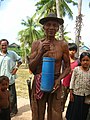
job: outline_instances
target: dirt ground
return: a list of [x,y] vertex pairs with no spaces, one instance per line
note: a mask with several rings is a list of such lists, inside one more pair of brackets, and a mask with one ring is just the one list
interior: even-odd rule
[[[32,74],[30,74],[28,73],[28,69],[25,69],[23,66],[23,64],[18,71],[18,79],[16,81],[16,86],[17,94],[18,98],[17,96],[18,109],[18,113],[12,118],[10,119],[13,120],[32,120],[32,113],[30,108],[30,104],[28,92],[28,89],[26,80],[31,77],[33,78]],[[48,120],[46,118],[46,114],[45,116],[45,120]],[[64,114],[62,115],[65,115],[65,111]],[[65,119],[66,118],[62,119],[65,120]]]
[[[12,118],[11,120],[32,120],[32,113],[30,108],[30,104],[28,96],[28,89],[26,80],[30,77],[31,77],[33,76],[28,73],[28,69],[26,69],[22,66],[24,65],[22,65],[18,72],[18,79],[16,80],[16,84],[17,96],[19,96],[17,100],[18,104],[18,111],[17,115]],[[66,106],[64,111],[63,114],[63,120],[67,120],[65,119],[65,115],[69,99],[69,95],[68,98],[65,106]],[[88,120],[90,120],[90,115],[89,113],[89,117]],[[45,120],[47,120],[46,117],[45,115]],[[88,112],[90,113],[90,111]]]
[[[32,120],[32,116],[31,118],[32,114],[30,107],[29,98],[26,98],[18,97],[18,113],[16,114],[17,115],[10,119],[13,120]],[[65,111],[63,114],[63,118],[65,115]],[[46,116],[45,115],[45,120],[46,120]],[[65,118],[62,119],[65,120]],[[66,112],[66,109],[65,110]]]
[[10,120],[31,120],[31,112],[30,108],[29,99],[18,97],[18,114],[17,112],[16,116],[15,116]]

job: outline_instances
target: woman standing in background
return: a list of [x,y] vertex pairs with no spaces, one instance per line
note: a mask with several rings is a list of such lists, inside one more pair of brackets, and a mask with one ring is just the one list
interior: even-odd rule
[[70,101],[67,109],[66,116],[67,120],[86,120],[89,109],[89,107],[90,105],[85,103],[85,97],[89,95],[90,95],[90,66],[89,68],[90,62],[90,53],[84,52],[80,55],[80,58],[81,66],[75,67],[75,69],[73,71],[70,84]]

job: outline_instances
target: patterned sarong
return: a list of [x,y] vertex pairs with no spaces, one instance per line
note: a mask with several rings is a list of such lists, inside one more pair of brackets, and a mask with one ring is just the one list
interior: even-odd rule
[[34,78],[36,82],[36,95],[35,93],[36,99],[41,99],[43,95],[43,93],[40,89],[41,79],[41,72],[40,74],[36,74],[34,77]]

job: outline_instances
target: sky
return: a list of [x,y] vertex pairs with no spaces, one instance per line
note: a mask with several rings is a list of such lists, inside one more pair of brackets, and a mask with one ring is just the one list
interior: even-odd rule
[[[0,8],[0,39],[6,38],[6,40],[7,38],[10,44],[14,42],[18,44],[19,44],[19,41],[17,39],[18,32],[23,29],[24,29],[24,26],[22,25],[21,24],[23,18],[25,21],[27,16],[32,17],[32,16],[35,12],[36,7],[35,6],[35,5],[38,0],[5,0],[1,3]],[[90,30],[89,31],[90,27],[90,15],[89,0],[81,0],[83,1],[82,4],[82,13],[84,16],[83,18],[83,22],[81,34],[81,40],[86,46],[90,47],[90,32],[89,34]],[[70,5],[71,10],[72,8],[73,14],[73,20],[70,19],[66,16],[64,19],[64,26],[66,27],[66,31],[71,32],[67,35],[70,37],[71,37],[73,42],[75,42],[75,24],[76,16],[78,15],[78,11],[77,7]],[[76,0],[77,2],[79,1],[77,0]]]

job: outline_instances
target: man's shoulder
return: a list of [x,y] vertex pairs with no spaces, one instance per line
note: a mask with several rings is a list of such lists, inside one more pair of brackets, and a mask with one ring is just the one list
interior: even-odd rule
[[46,39],[43,38],[41,39],[36,40],[32,43],[37,43],[42,41]]
[[67,43],[64,39],[62,40],[57,39],[56,41],[61,44],[67,44]]
[[58,41],[62,44],[67,44],[68,46],[68,43],[64,40],[60,40]]
[[15,51],[11,50],[8,50],[7,52],[7,56],[14,57],[14,56],[18,56],[18,55]]
[[12,50],[8,50],[7,53],[10,54],[16,54],[16,52]]
[[62,47],[66,46],[67,47],[68,47],[68,43],[64,40],[56,40],[58,41],[58,45],[60,45]]

